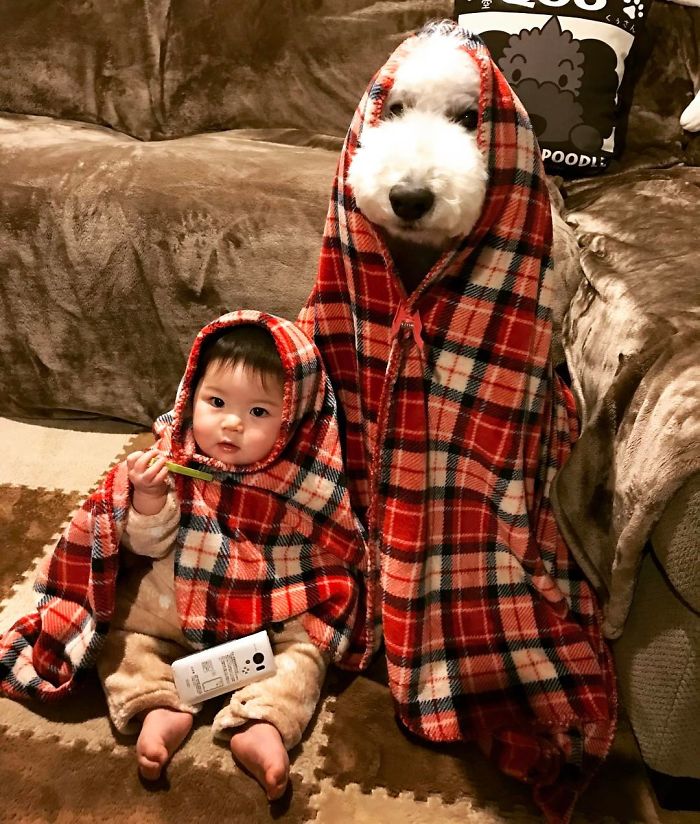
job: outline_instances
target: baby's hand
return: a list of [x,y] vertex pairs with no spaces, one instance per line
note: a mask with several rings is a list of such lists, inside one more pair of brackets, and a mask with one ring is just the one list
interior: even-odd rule
[[137,511],[143,514],[154,514],[160,511],[165,502],[168,490],[167,482],[168,470],[165,464],[165,458],[153,448],[145,452],[139,451],[132,453],[127,457],[128,477],[134,488],[134,495],[132,504]]

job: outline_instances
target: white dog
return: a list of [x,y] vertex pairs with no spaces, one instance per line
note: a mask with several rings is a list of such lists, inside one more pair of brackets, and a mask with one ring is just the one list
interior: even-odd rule
[[394,83],[385,103],[382,119],[376,127],[364,129],[350,169],[348,180],[358,207],[368,219],[385,230],[385,239],[406,289],[412,291],[453,238],[468,235],[481,213],[487,187],[487,161],[477,145],[476,134],[480,80],[477,65],[459,46],[460,38],[437,25],[426,30],[423,41],[397,70]]

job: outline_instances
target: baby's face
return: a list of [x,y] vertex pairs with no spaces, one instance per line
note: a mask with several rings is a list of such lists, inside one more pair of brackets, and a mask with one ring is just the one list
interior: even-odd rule
[[283,386],[271,375],[264,384],[261,377],[240,363],[233,368],[215,360],[208,367],[196,390],[193,403],[193,434],[200,451],[205,455],[216,459],[230,466],[245,466],[261,460],[269,454],[278,437],[282,421],[283,397]]

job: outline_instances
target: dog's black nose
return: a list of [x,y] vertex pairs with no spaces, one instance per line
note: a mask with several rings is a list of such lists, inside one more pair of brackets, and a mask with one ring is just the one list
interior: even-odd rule
[[408,221],[413,221],[417,220],[429,211],[434,201],[434,196],[430,189],[413,187],[405,184],[397,184],[389,191],[389,199],[393,210],[398,217]]

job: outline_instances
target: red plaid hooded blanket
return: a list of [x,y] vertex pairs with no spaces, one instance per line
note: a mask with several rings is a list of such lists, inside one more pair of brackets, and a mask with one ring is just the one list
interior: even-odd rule
[[[201,330],[194,343],[173,411],[155,421],[156,447],[177,463],[213,473],[212,482],[172,474],[182,513],[176,542],[175,573],[176,600],[184,634],[196,649],[212,646],[299,615],[312,640],[338,660],[347,653],[364,587],[361,570],[367,556],[361,529],[351,509],[342,466],[334,396],[315,346],[292,322],[253,311],[240,311],[222,317]],[[34,588],[40,595],[36,612],[21,619],[0,639],[0,693],[16,699],[35,697],[48,702],[68,694],[96,659],[113,615],[119,560],[119,544],[130,502],[130,488],[125,461],[112,468],[99,488],[84,503],[41,568]],[[280,353],[285,374],[282,429],[267,459],[230,472],[223,463],[197,453],[187,410],[195,388],[191,383],[203,341],[223,328],[243,323],[257,323],[269,329]]]
[[479,40],[445,22],[478,67],[481,79],[478,141],[489,162],[488,194],[477,226],[447,250],[413,293],[406,297],[380,232],[358,209],[347,183],[348,168],[365,129],[377,123],[397,68],[427,31],[403,42],[371,82],[356,111],[341,154],[328,214],[316,285],[298,321],[319,347],[337,394],[344,424],[344,449],[353,505],[368,529],[370,573],[378,617],[383,626],[390,685],[401,721],[412,731],[432,741],[476,740],[506,773],[535,784],[535,799],[551,820],[567,820],[579,790],[609,749],[615,726],[615,689],[609,653],[602,639],[595,598],[557,531],[548,494],[554,473],[567,458],[576,426],[572,397],[553,372],[549,355],[551,332],[551,214],[540,156],[528,116]]

